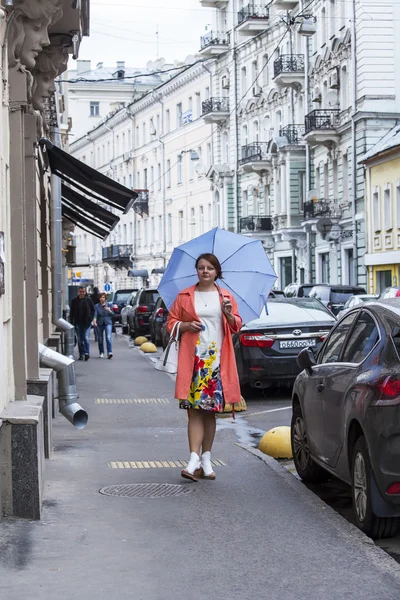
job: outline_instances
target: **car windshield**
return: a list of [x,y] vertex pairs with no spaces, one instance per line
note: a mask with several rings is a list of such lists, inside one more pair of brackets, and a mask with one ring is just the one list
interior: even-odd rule
[[357,288],[351,289],[335,288],[331,289],[330,299],[333,304],[344,304],[349,298],[349,296],[359,295],[365,293],[365,291]]
[[116,292],[114,298],[114,302],[127,302],[130,297],[132,293],[132,290],[125,292]]
[[336,320],[330,311],[327,310],[323,304],[316,300],[312,299],[297,299],[271,299],[267,301],[268,315],[264,308],[259,319],[254,320],[246,324],[244,328],[251,328],[263,326],[288,325],[300,323],[306,323],[325,322],[331,326]]

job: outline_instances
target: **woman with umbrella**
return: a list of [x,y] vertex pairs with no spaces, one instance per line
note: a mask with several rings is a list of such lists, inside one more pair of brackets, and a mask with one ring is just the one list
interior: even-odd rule
[[182,470],[182,477],[195,481],[200,477],[208,479],[216,479],[211,462],[211,452],[216,430],[216,413],[224,411],[225,403],[233,405],[241,400],[240,389],[232,340],[232,334],[240,330],[242,322],[235,299],[229,291],[218,287],[215,282],[222,277],[221,263],[213,253],[202,253],[195,262],[198,283],[179,292],[170,310],[167,325],[169,332],[178,321],[181,336],[175,394],[180,401],[180,408],[187,409],[189,418],[188,431],[190,458],[186,469]]

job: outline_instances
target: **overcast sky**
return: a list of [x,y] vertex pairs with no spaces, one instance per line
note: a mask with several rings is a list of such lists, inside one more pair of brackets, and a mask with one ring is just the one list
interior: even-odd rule
[[213,9],[202,8],[198,0],[94,0],[90,2],[91,20],[91,32],[89,38],[84,38],[80,50],[80,59],[92,60],[93,65],[103,61],[106,67],[114,65],[117,60],[125,60],[126,66],[135,67],[145,67],[147,62],[157,58],[157,27],[159,32],[159,57],[165,57],[167,61],[182,60],[198,51],[200,47],[200,37],[203,33],[207,24],[211,23]]

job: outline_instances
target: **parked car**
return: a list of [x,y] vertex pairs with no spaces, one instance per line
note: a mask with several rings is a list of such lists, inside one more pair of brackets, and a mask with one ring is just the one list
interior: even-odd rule
[[400,287],[388,287],[383,290],[379,296],[379,299],[382,300],[392,298],[399,298],[400,296]]
[[292,284],[287,285],[284,291],[285,297],[307,297],[312,289],[317,284]]
[[128,316],[137,294],[137,290],[135,290],[135,291],[131,293],[129,297],[125,307],[121,310],[121,317],[122,333],[124,334],[128,334],[129,332],[129,320]]
[[284,292],[281,290],[276,289],[272,289],[269,295],[270,299],[271,298],[283,297],[284,296]]
[[242,386],[248,385],[254,388],[265,388],[282,383],[292,384],[300,371],[296,359],[300,350],[308,347],[318,349],[337,320],[328,309],[318,300],[305,298],[299,299],[276,298],[268,300],[268,315],[264,309],[259,319],[247,323],[234,338],[234,347],[240,382]]
[[126,306],[128,300],[132,293],[138,290],[130,289],[121,289],[114,292],[111,302],[112,304],[112,309],[114,313],[114,323],[121,323],[121,313],[122,309]]
[[368,294],[362,294],[360,295],[352,296],[348,299],[343,308],[338,314],[337,317],[340,318],[344,315],[343,314],[352,308],[354,308],[359,305],[372,300],[376,300],[379,296]]
[[150,316],[149,320],[149,324],[150,336],[152,342],[156,345],[163,345],[163,335],[162,331],[167,320],[169,312],[162,298],[160,296],[155,303],[154,309]]
[[150,331],[149,319],[159,296],[158,290],[155,288],[142,288],[136,295],[128,314],[128,321],[129,333],[132,339],[142,335],[149,335]]
[[372,302],[358,307],[345,314],[330,333],[317,356],[307,349],[299,353],[298,362],[302,370],[296,380],[293,390],[293,411],[291,434],[294,461],[298,474],[304,481],[318,483],[333,475],[352,486],[354,519],[359,528],[372,537],[391,537],[399,528],[400,518],[400,306],[396,300]]
[[318,284],[313,287],[309,293],[309,297],[316,298],[322,302],[334,315],[337,315],[343,308],[350,296],[357,295],[366,294],[366,290],[361,287],[346,285],[340,285]]

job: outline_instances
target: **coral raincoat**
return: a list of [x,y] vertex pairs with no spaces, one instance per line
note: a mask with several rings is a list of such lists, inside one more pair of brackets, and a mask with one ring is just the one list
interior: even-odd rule
[[[223,315],[224,327],[224,339],[221,351],[221,377],[225,403],[230,404],[239,403],[241,399],[240,388],[232,339],[232,333],[237,333],[242,325],[242,320],[238,313],[237,303],[230,292],[217,286],[220,293],[221,305],[224,296],[228,297],[232,305],[232,313],[236,321],[232,326]],[[193,374],[196,346],[199,333],[187,331],[182,334],[180,343],[175,393],[177,399],[183,400],[188,398]],[[179,293],[170,310],[167,322],[167,326],[169,333],[177,321],[187,322],[200,321],[195,310],[194,295],[197,285],[185,289]]]

